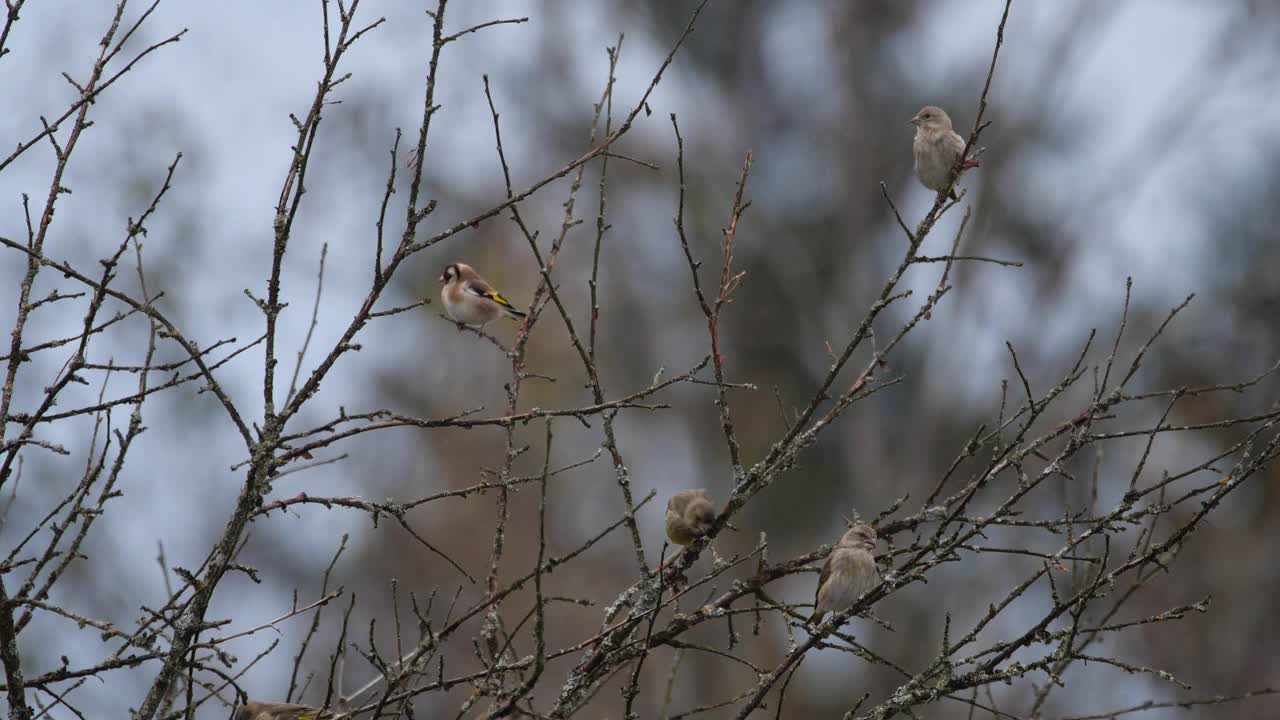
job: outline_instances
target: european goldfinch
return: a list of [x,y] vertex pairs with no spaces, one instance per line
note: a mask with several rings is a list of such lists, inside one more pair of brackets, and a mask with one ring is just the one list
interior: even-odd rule
[[321,712],[319,708],[300,704],[280,703],[268,703],[252,701],[247,701],[242,705],[238,707],[234,716],[234,720],[328,720],[349,717],[344,713],[336,713],[327,711]]
[[712,500],[704,489],[692,489],[682,491],[671,497],[668,503],[665,520],[665,528],[668,539],[673,543],[679,545],[689,545],[709,531],[715,519],[716,515]]
[[815,601],[815,610],[808,622],[817,624],[827,612],[841,612],[850,608],[863,593],[872,588],[879,582],[879,575],[874,556],[877,539],[876,529],[864,523],[857,523],[847,530],[828,556],[820,572]]
[[460,263],[453,263],[446,266],[439,279],[443,284],[441,296],[445,310],[449,317],[462,324],[484,326],[503,315],[515,318],[524,317],[525,313],[516,309],[512,304],[498,293],[470,266]]
[[[946,112],[935,106],[925,106],[910,121],[916,128],[913,143],[914,170],[921,183],[928,188],[940,193],[948,189],[952,172],[979,166],[977,159],[961,159],[965,144],[964,139],[953,130],[952,122]],[[948,197],[952,199],[958,198],[953,187]]]

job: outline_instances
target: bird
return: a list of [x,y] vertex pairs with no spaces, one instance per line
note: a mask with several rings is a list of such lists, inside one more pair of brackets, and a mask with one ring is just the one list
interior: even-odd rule
[[348,717],[347,713],[335,713],[312,706],[288,703],[271,703],[252,701],[247,701],[237,708],[233,720],[335,720]]
[[439,279],[442,284],[441,297],[447,315],[457,323],[484,326],[503,315],[514,318],[524,317],[526,313],[516,309],[510,302],[501,295],[470,266],[462,263],[451,263],[445,267]]
[[689,489],[677,493],[670,498],[667,507],[665,522],[666,535],[671,542],[678,545],[689,545],[709,531],[716,517],[713,502],[705,489]]
[[864,523],[856,523],[847,530],[828,556],[821,570],[815,598],[815,610],[809,620],[811,624],[819,622],[827,612],[841,612],[851,608],[859,597],[880,582],[874,554],[878,536],[874,528]]
[[[980,165],[976,159],[962,159],[965,143],[964,139],[953,130],[952,121],[945,111],[935,106],[925,106],[910,121],[916,128],[913,143],[914,169],[918,178],[924,186],[939,193],[949,189],[953,171],[957,172]],[[951,187],[948,198],[957,199],[955,190]]]

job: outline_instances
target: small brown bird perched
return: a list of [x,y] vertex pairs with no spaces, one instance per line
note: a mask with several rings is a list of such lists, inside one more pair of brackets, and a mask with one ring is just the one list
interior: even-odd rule
[[679,492],[670,498],[667,508],[665,521],[666,535],[671,542],[680,545],[688,545],[706,534],[715,520],[716,514],[713,503],[705,489],[691,489]]
[[467,325],[477,325],[482,327],[504,315],[514,318],[524,317],[526,313],[516,309],[508,300],[501,295],[470,266],[462,263],[452,263],[445,267],[439,279],[442,284],[441,297],[446,312],[454,321]]
[[[965,143],[964,139],[953,130],[952,122],[946,112],[935,106],[925,106],[910,121],[916,128],[913,143],[914,170],[921,183],[930,189],[940,193],[947,189],[951,181],[951,172],[979,166],[977,159],[962,159]],[[953,187],[948,196],[951,200],[958,198]]]
[[234,716],[234,720],[335,720],[348,717],[347,713],[336,713],[328,711],[322,711],[317,707],[305,705],[288,703],[268,703],[252,701],[247,701],[242,705],[238,707]]
[[847,530],[828,556],[820,572],[815,601],[815,610],[809,621],[811,624],[819,622],[827,612],[841,612],[850,608],[862,594],[879,583],[879,575],[874,556],[874,552],[878,539],[875,529],[864,523],[857,523]]

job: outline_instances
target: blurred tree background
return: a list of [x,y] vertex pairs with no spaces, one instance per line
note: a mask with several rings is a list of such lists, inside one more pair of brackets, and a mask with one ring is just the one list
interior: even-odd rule
[[[976,428],[997,415],[1003,378],[1019,389],[1004,341],[1011,342],[1033,387],[1043,390],[1070,369],[1091,328],[1108,349],[1120,318],[1126,276],[1134,277],[1129,352],[1190,292],[1197,298],[1157,346],[1136,390],[1233,382],[1261,374],[1280,357],[1278,250],[1280,4],[1134,0],[1115,4],[1015,2],[991,97],[981,168],[961,178],[973,215],[960,252],[1023,261],[1023,268],[959,263],[951,274],[956,288],[886,369],[907,379],[852,411],[715,544],[721,556],[749,550],[763,531],[778,559],[836,540],[850,511],[869,519],[899,496],[921,504]],[[882,180],[911,225],[933,200],[912,176],[909,119],[925,103],[946,107],[964,135],[972,124],[1002,2],[713,1],[618,152],[659,166],[609,159],[607,197],[600,199],[601,162],[591,164],[556,277],[573,313],[586,323],[596,213],[607,208],[599,284],[602,383],[614,395],[645,387],[660,368],[680,373],[707,354],[705,328],[672,224],[677,193],[672,112],[685,138],[688,230],[701,258],[713,264],[745,150],[756,158],[735,261],[747,273],[721,333],[730,380],[759,388],[731,392],[746,460],[761,458],[814,389],[878,290],[906,242],[879,190]],[[175,153],[184,153],[175,185],[144,242],[150,282],[165,309],[202,343],[261,334],[260,314],[241,289],[261,293],[271,252],[273,207],[290,155],[291,113],[303,114],[322,65],[317,3],[161,3],[135,48],[189,26],[182,41],[139,66],[95,107],[47,252],[78,263],[104,256],[153,195]],[[450,7],[452,28],[527,14],[530,22],[487,29],[454,43],[443,57],[426,194],[440,203],[426,225],[433,232],[490,206],[504,194],[481,77],[489,76],[515,184],[522,187],[581,155],[609,66],[605,48],[620,45],[615,109],[634,103],[688,18],[691,3],[606,0],[591,3],[467,1]],[[377,3],[388,21],[353,49],[340,103],[328,108],[285,270],[284,377],[307,331],[322,244],[329,248],[315,344],[331,345],[362,298],[395,127],[415,138],[431,37],[421,3]],[[1175,559],[1180,571],[1151,584],[1131,610],[1146,613],[1213,595],[1209,614],[1138,630],[1107,653],[1172,672],[1202,695],[1280,686],[1278,481],[1275,472],[1232,495]],[[92,598],[95,616],[127,622],[139,615],[138,592],[163,595],[157,540],[171,565],[199,566],[240,486],[238,438],[209,397],[187,388],[157,400],[117,505],[91,537],[85,553],[130,561],[75,565],[65,592]],[[259,568],[264,582],[228,577],[210,615],[263,623],[312,596],[345,531],[351,538],[332,579],[358,596],[351,627],[387,629],[393,577],[404,594],[478,597],[483,592],[388,521],[375,526],[362,514],[311,505],[256,521],[241,561]],[[381,407],[420,417],[503,407],[511,363],[496,348],[438,317],[439,303],[374,324],[324,387],[307,422]],[[501,463],[503,433],[489,429],[374,432],[342,447],[343,461],[280,479],[274,493],[409,498],[472,484]],[[619,415],[619,443],[639,494],[658,491],[638,520],[656,557],[666,495],[684,487],[705,487],[721,501],[732,486],[711,387],[683,385],[663,398],[673,409]],[[0,131],[11,148],[74,97],[58,74],[87,66],[112,8],[67,0],[27,5],[0,62]],[[986,555],[947,567],[874,608],[895,630],[856,620],[851,627],[870,648],[909,669],[936,654],[946,611],[968,623],[1038,560]],[[394,306],[436,296],[442,266],[468,261],[518,305],[531,297],[539,272],[524,240],[504,215],[418,255],[384,301]],[[784,717],[830,717],[897,684],[893,672],[826,650],[806,661],[789,689]],[[557,477],[550,487],[552,549],[573,547],[622,512],[612,468],[605,458]],[[1153,676],[1077,666],[1044,712],[1053,718],[1180,696],[1180,689]],[[492,496],[425,505],[408,520],[478,577],[489,562]],[[570,407],[591,401],[560,321],[548,315],[530,343],[530,369],[558,380],[527,383],[525,406]],[[627,539],[616,533],[554,580],[605,605],[635,577]],[[753,677],[735,665],[692,654],[680,660],[671,712],[726,697]],[[25,237],[20,193],[42,198],[54,159],[31,152],[0,175],[0,236]],[[1141,445],[1098,458],[1100,499],[1079,485],[1036,496],[1049,516],[1116,500]],[[45,507],[84,461],[30,453],[9,515]],[[1278,384],[1269,378],[1255,392],[1187,400],[1170,422],[1190,424],[1269,410]],[[1161,438],[1145,471],[1152,478],[1233,443],[1240,432]],[[268,700],[281,695],[306,619],[282,626],[282,648],[251,671],[244,684]],[[509,573],[525,572],[536,551],[537,493],[515,495]],[[33,664],[96,652],[63,623],[44,620]],[[544,240],[558,232],[568,179],[537,193],[521,209]],[[602,441],[596,421],[590,428],[559,424],[554,465],[590,457]],[[557,607],[553,648],[579,640],[599,625],[601,608]],[[237,398],[261,397],[260,348],[218,373]],[[98,689],[104,717],[121,717],[143,692],[120,674]],[[770,626],[743,653],[769,666],[787,650],[788,636]],[[80,318],[73,308],[42,315],[36,333],[59,338]],[[936,285],[941,265],[914,267],[906,279],[919,301]],[[49,354],[24,371],[33,396],[60,370]],[[961,214],[949,214],[923,250],[944,256]],[[540,425],[516,430],[535,449],[517,462],[521,473],[540,468]],[[664,688],[670,649],[646,666],[647,688]],[[1029,696],[1016,686],[994,700],[1020,718]],[[0,264],[4,287],[15,287],[25,264],[12,252]],[[420,704],[422,718],[455,709],[469,690],[457,687],[442,705]],[[605,689],[591,717],[619,716],[617,692]],[[791,602],[811,598],[813,575],[784,587]],[[83,458],[86,424],[58,438]],[[335,612],[324,617],[321,647],[331,648],[339,629]],[[1239,717],[1240,706],[1198,708],[1196,717]],[[967,706],[935,705],[929,717],[969,717]],[[641,697],[640,717],[659,717],[662,696]],[[349,663],[346,686],[365,683],[369,669]],[[1266,697],[1246,707],[1258,718],[1278,706]],[[306,669],[324,677],[329,660],[318,652]],[[264,647],[257,638],[240,648],[242,661]],[[723,643],[708,627],[693,637]],[[137,355],[125,337],[118,357]]]

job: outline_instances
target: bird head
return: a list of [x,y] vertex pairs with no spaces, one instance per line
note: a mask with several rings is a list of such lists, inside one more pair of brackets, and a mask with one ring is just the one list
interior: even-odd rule
[[924,106],[909,122],[918,128],[929,129],[951,129],[952,125],[949,117],[945,111],[935,106]]
[[855,523],[842,537],[838,545],[849,547],[864,547],[868,549],[873,549],[879,540],[875,529],[871,526],[865,523]]
[[442,284],[446,284],[460,280],[466,281],[474,278],[478,275],[471,266],[461,263],[451,263],[445,267],[439,279]]

